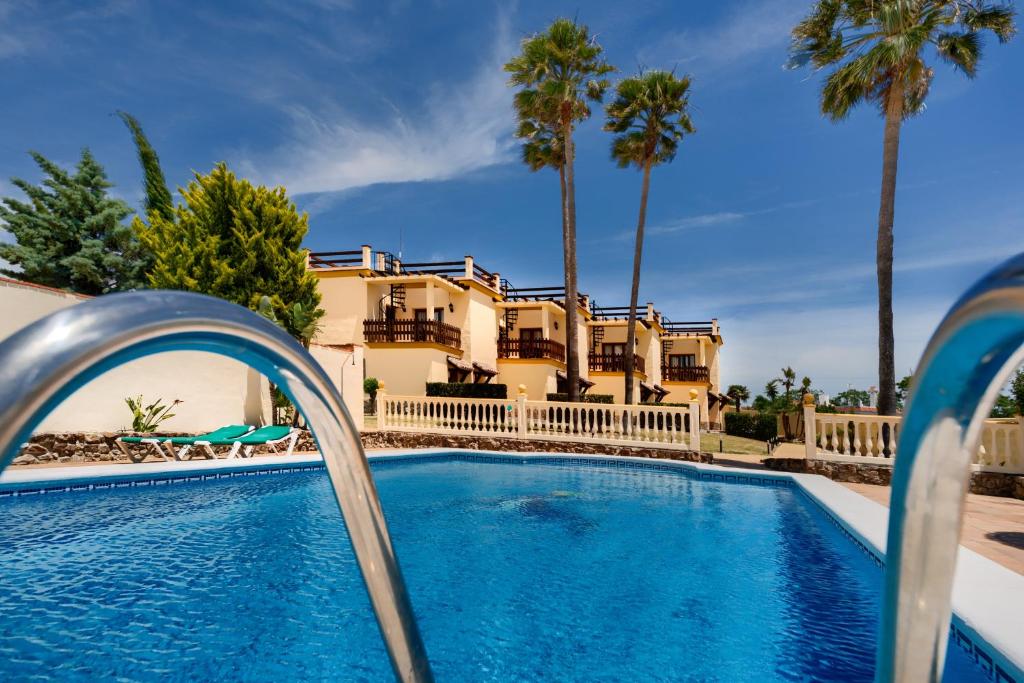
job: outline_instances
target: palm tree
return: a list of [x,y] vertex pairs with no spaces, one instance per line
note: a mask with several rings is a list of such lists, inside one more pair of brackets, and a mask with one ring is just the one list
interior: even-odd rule
[[781,376],[777,381],[781,383],[785,388],[785,396],[789,396],[792,388],[796,382],[796,372],[790,367],[788,366],[781,369]]
[[726,394],[736,402],[737,411],[741,410],[742,403],[750,399],[750,390],[744,385],[733,384],[729,386]]
[[[586,26],[567,19],[557,19],[543,32],[522,40],[521,53],[505,64],[505,70],[510,73],[510,86],[521,88],[514,100],[521,131],[523,122],[532,122],[560,150],[562,179],[564,186],[562,206],[566,325],[566,370],[569,400],[577,401],[579,397],[579,365],[577,335],[577,310],[576,223],[573,131],[577,123],[590,117],[590,102],[600,102],[609,84],[604,76],[615,70],[602,59],[602,49]],[[528,144],[536,139],[527,135]]]
[[778,389],[779,379],[773,379],[766,383],[765,388],[765,394],[769,401],[774,401],[778,396]]
[[[607,121],[603,129],[616,134],[611,147],[611,156],[622,169],[633,164],[643,172],[639,213],[636,232],[629,314],[627,325],[626,350],[635,348],[636,322],[644,234],[651,170],[654,165],[670,162],[674,159],[679,143],[685,135],[695,132],[688,110],[689,76],[678,78],[672,72],[650,71],[621,81],[617,86],[615,98],[606,108]],[[624,358],[625,386],[625,403],[633,403],[633,378],[634,354],[627,352]]]
[[813,65],[816,69],[833,68],[822,88],[821,111],[834,121],[844,120],[858,103],[867,102],[877,105],[885,118],[881,191],[876,249],[879,308],[879,385],[878,414],[894,414],[896,407],[892,294],[893,222],[901,122],[921,111],[934,73],[925,61],[923,52],[931,44],[939,57],[970,77],[975,76],[980,55],[980,32],[990,30],[1004,43],[1016,33],[1013,9],[977,0],[819,0],[807,17],[792,30],[791,66]]

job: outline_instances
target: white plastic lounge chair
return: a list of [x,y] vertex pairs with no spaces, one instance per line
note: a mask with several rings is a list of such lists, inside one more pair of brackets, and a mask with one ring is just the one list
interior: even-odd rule
[[[125,444],[142,444],[151,446],[163,460],[173,459],[180,461],[185,459],[191,448],[200,441],[207,442],[239,438],[253,431],[254,427],[246,425],[229,425],[205,434],[193,436],[177,437],[120,437],[115,442],[122,451],[134,462],[141,462],[145,457],[139,458],[137,454],[130,451]],[[174,446],[182,446],[179,450],[175,451]]]
[[255,447],[262,445],[268,445],[276,453],[278,452],[277,445],[287,441],[288,445],[285,454],[291,455],[299,435],[299,431],[294,427],[278,425],[263,427],[243,436],[235,438],[210,439],[196,440],[194,445],[203,449],[205,454],[212,459],[217,459],[213,446],[232,446],[226,458],[245,457],[251,457]]

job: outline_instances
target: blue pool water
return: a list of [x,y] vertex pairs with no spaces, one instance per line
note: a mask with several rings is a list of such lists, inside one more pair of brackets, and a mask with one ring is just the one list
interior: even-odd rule
[[[374,464],[376,480],[436,676],[451,681],[593,680],[756,681],[871,681],[882,571],[794,489],[696,481],[678,473],[583,466],[436,460]],[[180,681],[387,680],[391,673],[325,472],[319,471],[0,500],[0,679]],[[984,681],[981,671],[952,643],[947,666],[947,681]]]

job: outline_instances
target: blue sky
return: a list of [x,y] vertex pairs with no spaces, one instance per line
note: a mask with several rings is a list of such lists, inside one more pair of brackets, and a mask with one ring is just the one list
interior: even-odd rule
[[[315,250],[350,249],[362,243],[397,252],[401,233],[406,259],[454,259],[468,253],[522,287],[562,282],[557,175],[530,172],[518,161],[508,89],[501,68],[521,39],[560,15],[576,15],[595,31],[621,76],[645,68],[672,68],[693,76],[692,113],[698,132],[683,143],[676,161],[653,172],[641,301],[649,300],[676,321],[719,318],[724,334],[723,383],[745,383],[757,391],[786,364],[829,392],[874,384],[876,344],[874,258],[882,128],[876,112],[864,107],[842,124],[832,124],[817,113],[818,74],[784,70],[789,30],[808,8],[811,0],[731,0],[713,3],[645,2],[366,2],[335,0],[162,3],[131,0],[38,3],[0,0],[0,90],[6,94],[0,129],[0,194],[10,194],[10,176],[39,177],[25,151],[32,148],[68,165],[88,145],[107,169],[120,195],[138,207],[142,181],[129,136],[112,112],[122,108],[139,117],[175,187],[222,159],[254,181],[284,184],[310,216],[309,247]],[[898,373],[911,370],[933,328],[958,294],[989,268],[1024,248],[1024,140],[1019,117],[1024,108],[1024,38],[1004,46],[989,39],[979,76],[971,82],[939,63],[927,112],[904,127],[897,203],[895,295]],[[578,132],[578,231],[581,287],[604,305],[626,305],[640,176],[611,164],[600,112]]]

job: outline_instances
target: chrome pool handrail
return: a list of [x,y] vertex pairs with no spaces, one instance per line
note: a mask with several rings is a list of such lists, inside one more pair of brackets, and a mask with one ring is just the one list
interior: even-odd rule
[[930,340],[915,374],[909,405],[902,422],[892,484],[882,620],[875,679],[881,683],[918,683],[941,680],[951,615],[951,594],[972,454],[979,445],[983,423],[1000,391],[1024,357],[1024,255],[1019,255],[997,268],[972,287],[950,310]]
[[339,393],[318,363],[294,340],[275,325],[248,310],[222,300],[195,294],[154,290],[100,297],[51,314],[0,343],[0,472],[11,462],[33,431],[54,408],[83,385],[108,370],[138,358],[167,351],[205,351],[230,357],[257,369],[285,392],[301,411],[310,426],[323,457],[396,677],[401,681],[432,682],[432,674],[359,435]]

